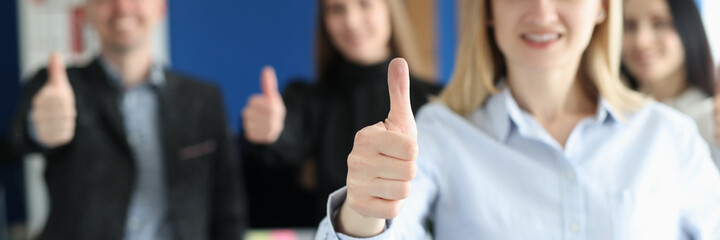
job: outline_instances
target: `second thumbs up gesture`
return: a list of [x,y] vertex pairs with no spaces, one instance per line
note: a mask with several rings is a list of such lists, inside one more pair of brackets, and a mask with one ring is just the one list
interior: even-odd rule
[[278,139],[283,130],[286,110],[282,97],[278,90],[276,73],[272,67],[266,67],[262,70],[261,81],[262,94],[255,94],[250,97],[247,104],[242,111],[242,119],[245,138],[250,142],[256,144],[272,144]]
[[356,134],[353,148],[348,158],[347,197],[340,211],[338,227],[341,232],[357,237],[369,237],[380,233],[384,228],[386,219],[390,219],[397,216],[401,208],[403,200],[409,197],[410,191],[410,182],[415,176],[417,169],[415,161],[418,154],[416,123],[411,109],[409,89],[409,72],[407,64],[403,59],[395,59],[389,64],[388,83],[391,106],[390,111],[386,120],[364,128]]
[[67,75],[64,62],[59,54],[53,53],[50,58],[48,66],[48,79],[45,84],[34,97],[32,101],[32,113],[31,117],[37,140],[41,144],[49,148],[55,148],[69,143],[73,138],[75,133],[76,113],[75,97]]

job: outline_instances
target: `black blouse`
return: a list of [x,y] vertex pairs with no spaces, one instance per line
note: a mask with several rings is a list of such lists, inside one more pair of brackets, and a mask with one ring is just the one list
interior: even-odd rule
[[[250,168],[246,169],[247,181],[249,189],[251,220],[252,227],[279,227],[316,226],[325,214],[325,203],[329,194],[345,185],[347,172],[347,156],[351,152],[356,132],[365,127],[385,120],[390,109],[390,101],[387,82],[388,66],[391,59],[372,66],[360,66],[344,61],[339,61],[332,66],[326,80],[313,84],[302,81],[292,82],[286,89],[283,96],[287,111],[285,127],[278,140],[272,145],[254,145],[246,142],[243,155]],[[441,87],[411,76],[410,93],[412,107],[415,114],[422,105],[428,102],[430,96],[439,94]],[[314,170],[317,187],[311,192],[299,190],[297,174],[301,166],[309,161],[314,161]],[[288,207],[295,205],[293,209],[279,210],[278,204]],[[280,217],[293,220],[283,224]],[[306,196],[305,201],[301,200],[301,195]],[[269,225],[263,224],[266,220]]]

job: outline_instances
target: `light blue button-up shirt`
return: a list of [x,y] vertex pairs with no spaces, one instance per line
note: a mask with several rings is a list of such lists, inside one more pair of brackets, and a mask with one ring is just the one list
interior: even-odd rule
[[[530,114],[520,109],[509,91],[505,89],[500,93],[490,97],[485,105],[464,118],[440,103],[432,103],[422,108],[417,118],[419,151],[417,176],[411,183],[411,193],[397,217],[387,222],[386,230],[372,239],[424,239],[431,228],[435,239],[712,239],[720,239],[720,178],[707,149],[691,119],[665,106],[654,102],[631,114],[621,115],[601,98],[596,115],[586,118],[576,125],[570,135],[565,148],[561,147]],[[355,239],[335,232],[327,216],[321,223],[316,239]],[[334,218],[347,195],[344,187],[329,197],[328,214]]]
[[127,90],[119,73],[110,63],[100,57],[100,63],[109,77],[110,83],[121,91],[119,102],[122,113],[125,132],[135,161],[135,176],[134,187],[128,208],[124,240],[158,240],[173,239],[172,227],[168,219],[167,198],[167,190],[165,178],[165,166],[162,149],[160,133],[160,119],[157,89],[163,86],[166,81],[162,64],[156,63],[152,65],[146,81]]

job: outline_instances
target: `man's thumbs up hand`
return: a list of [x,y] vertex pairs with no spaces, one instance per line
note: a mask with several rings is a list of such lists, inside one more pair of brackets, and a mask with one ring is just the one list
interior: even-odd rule
[[46,83],[34,97],[32,103],[32,121],[37,140],[46,147],[52,148],[64,145],[70,142],[74,138],[76,119],[76,112],[75,97],[67,75],[64,62],[59,54],[53,53],[50,57],[48,65],[48,79]]

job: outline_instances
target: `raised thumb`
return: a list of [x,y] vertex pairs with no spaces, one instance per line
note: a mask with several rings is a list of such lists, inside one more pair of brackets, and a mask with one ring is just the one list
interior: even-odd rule
[[261,88],[264,95],[266,96],[275,98],[281,96],[278,89],[277,78],[274,68],[270,66],[265,66],[262,71],[261,76]]
[[66,71],[66,67],[61,55],[56,52],[53,52],[50,57],[48,64],[48,84],[55,86],[68,86],[69,84],[67,75]]
[[397,58],[390,61],[388,72],[388,85],[390,100],[390,111],[386,123],[388,130],[402,132],[411,135],[412,137],[416,137],[416,126],[411,106],[410,97],[410,86],[409,71],[407,63],[403,58]]

